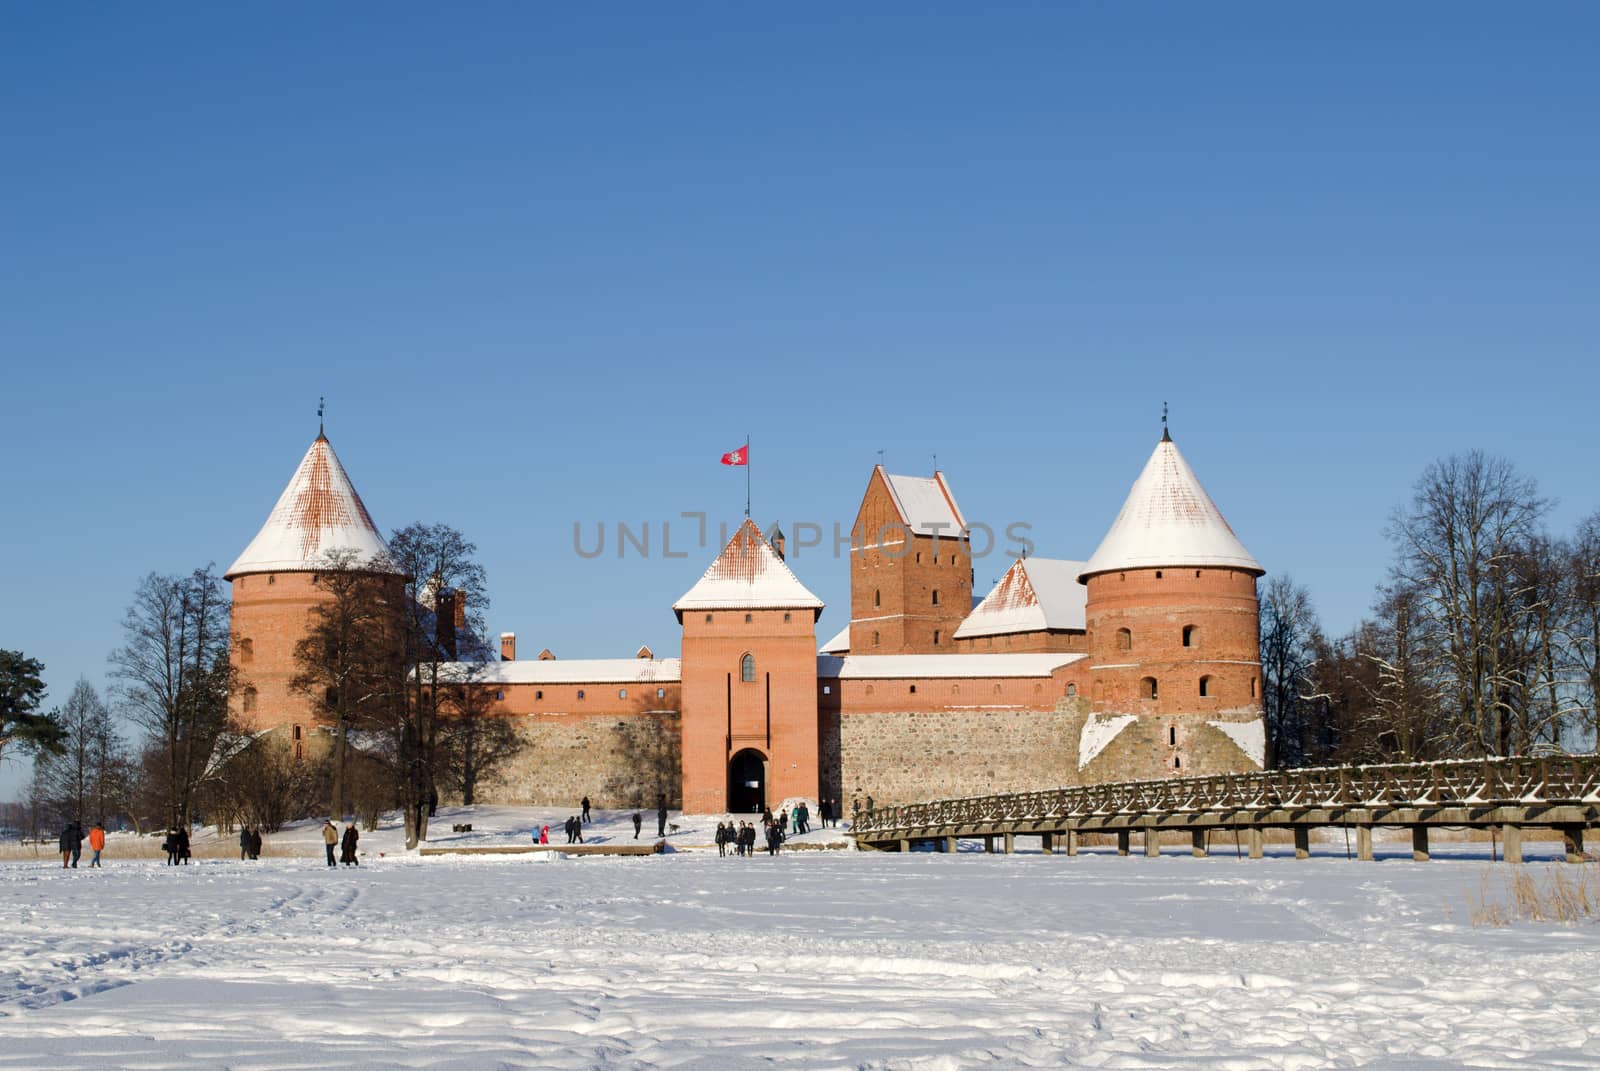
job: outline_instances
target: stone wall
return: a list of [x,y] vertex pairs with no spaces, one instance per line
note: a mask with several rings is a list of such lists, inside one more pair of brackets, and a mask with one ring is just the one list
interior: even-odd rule
[[603,717],[534,715],[517,718],[517,731],[523,742],[521,752],[493,779],[478,786],[478,801],[487,804],[557,806],[570,807],[575,811],[586,794],[595,808],[655,808],[659,792],[665,791],[669,808],[681,807],[681,725],[677,711],[656,711]]
[[[1085,698],[1059,700],[1051,711],[993,710],[843,714],[838,720],[838,783],[847,813],[855,799],[872,796],[878,806],[946,798],[1059,787],[1079,783],[1078,760],[1079,737],[1088,713]],[[824,756],[832,751],[825,739]]]

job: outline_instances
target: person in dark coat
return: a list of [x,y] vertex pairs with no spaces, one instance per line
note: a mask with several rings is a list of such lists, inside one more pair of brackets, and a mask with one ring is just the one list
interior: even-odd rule
[[658,820],[658,836],[664,837],[666,834],[666,828],[668,812],[666,797],[663,792],[659,797],[657,814]]
[[249,827],[241,825],[239,835],[240,856],[242,862],[250,857],[250,850],[251,840]]
[[590,810],[591,806],[589,798],[586,796],[581,799],[581,823],[590,823],[592,820]]
[[636,811],[632,816],[632,820],[635,832],[634,839],[638,839],[642,826],[642,817],[641,813]]
[[776,856],[784,837],[782,826],[775,822],[767,827],[766,836],[769,856]]
[[564,822],[564,831],[567,839],[565,843],[570,844],[575,843],[574,832],[574,819],[570,815]]
[[61,834],[59,840],[59,845],[63,858],[63,868],[68,868],[70,859],[70,868],[76,868],[80,859],[83,834],[81,827],[78,822],[74,820],[67,825]]
[[719,852],[719,856],[725,856],[726,852],[726,829],[724,824],[719,822],[716,828],[714,840]]
[[177,833],[176,829],[170,829],[162,845],[162,849],[167,855],[167,865],[177,865],[179,851]]
[[186,827],[180,826],[176,833],[179,859],[183,865],[187,865],[190,858],[190,837]]
[[754,823],[746,823],[741,835],[741,840],[744,850],[743,854],[747,857],[753,857],[754,849],[756,841],[756,829]]
[[258,860],[262,850],[263,844],[263,839],[259,827],[252,827],[250,834],[251,838],[250,849],[250,860]]
[[346,865],[352,865],[359,866],[359,861],[357,855],[357,849],[359,834],[353,821],[346,826],[341,839],[341,862]]

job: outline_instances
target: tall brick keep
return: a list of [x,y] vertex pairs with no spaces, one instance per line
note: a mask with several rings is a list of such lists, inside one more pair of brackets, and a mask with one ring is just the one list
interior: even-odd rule
[[1260,768],[1261,717],[1258,606],[1255,582],[1264,572],[1230,528],[1171,439],[1165,432],[1112,526],[1078,578],[1087,585],[1086,617],[1090,641],[1091,708],[1115,738],[1104,751],[1106,775],[1095,779],[1174,776]]
[[682,627],[681,687],[682,807],[690,813],[749,812],[798,796],[815,801],[818,795],[819,725],[815,624],[824,604],[801,584],[754,523],[746,520],[699,581],[673,607]]
[[930,478],[887,474],[880,464],[873,469],[852,533],[850,652],[861,654],[941,653],[953,649],[955,632],[972,608],[972,574],[969,538],[964,517],[942,472],[937,472]]
[[313,620],[313,610],[327,599],[319,584],[319,570],[326,571],[329,552],[348,551],[357,563],[394,581],[396,602],[402,594],[403,580],[388,563],[387,547],[325,435],[318,434],[258,533],[223,576],[232,583],[232,658],[241,682],[230,697],[230,714],[256,729],[285,729],[298,757],[310,744],[313,729],[326,720],[324,697],[294,693],[289,686],[298,671],[294,650]]

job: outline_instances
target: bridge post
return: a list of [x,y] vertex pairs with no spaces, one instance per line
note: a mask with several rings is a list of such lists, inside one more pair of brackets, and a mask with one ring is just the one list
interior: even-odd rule
[[1003,853],[1009,855],[1014,853],[1015,845],[1015,837],[1014,833],[1008,832],[1003,835]]
[[954,836],[948,836],[944,838],[944,852],[953,854],[958,851],[958,838]]
[[986,835],[983,837],[984,843],[984,850],[986,854],[994,854],[994,839],[993,835]]
[[1569,825],[1560,827],[1565,846],[1565,858],[1568,863],[1582,863],[1584,859],[1584,827],[1580,825]]
[[1295,853],[1296,860],[1304,860],[1310,858],[1309,837],[1310,828],[1303,825],[1298,825],[1293,828]]
[[1373,828],[1369,825],[1359,825],[1356,830],[1357,836],[1357,858],[1361,861],[1373,861]]
[[1522,829],[1519,825],[1502,825],[1503,850],[1503,860],[1508,863],[1523,863],[1522,840]]
[[905,853],[909,853],[911,850],[911,841],[908,839],[900,839],[898,842],[898,851]]
[[1147,827],[1144,831],[1144,853],[1147,858],[1158,858],[1160,854],[1160,831],[1153,827]]
[[1262,859],[1264,854],[1264,832],[1259,826],[1253,826],[1247,830],[1248,848],[1248,858],[1255,860]]
[[1117,848],[1119,856],[1125,856],[1129,855],[1131,834],[1127,829],[1117,830]]
[[1428,861],[1430,857],[1428,827],[1424,825],[1415,825],[1411,827],[1412,837],[1413,857],[1414,861]]
[[1054,838],[1052,833],[1048,832],[1041,833],[1041,852],[1045,855],[1050,855],[1054,854]]
[[1204,857],[1208,855],[1207,830],[1197,828],[1191,830],[1192,853],[1194,857]]
[[1065,854],[1070,857],[1075,857],[1078,853],[1079,833],[1075,830],[1066,830],[1063,835],[1065,842]]

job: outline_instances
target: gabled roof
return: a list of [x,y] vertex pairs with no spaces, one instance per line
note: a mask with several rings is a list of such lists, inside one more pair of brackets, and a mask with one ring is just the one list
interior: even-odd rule
[[819,654],[836,654],[848,651],[850,643],[850,623],[846,622],[842,629],[819,648]]
[[1265,572],[1237,538],[1173,442],[1164,436],[1139,476],[1111,528],[1077,578],[1082,581],[1096,574],[1118,570],[1170,566],[1233,567],[1260,575]]
[[1081,653],[968,653],[959,654],[818,655],[818,678],[851,680],[941,678],[948,679],[1035,677],[1049,677],[1055,670],[1088,657]]
[[952,491],[941,471],[930,477],[918,477],[888,474],[881,465],[876,468],[883,477],[902,520],[913,535],[937,535],[942,538],[955,538],[965,529],[966,524]]
[[819,617],[824,604],[802,584],[766,540],[754,522],[746,519],[699,581],[674,604],[673,609],[680,617],[685,610],[746,609],[810,609]]
[[1083,562],[1053,559],[1028,558],[1017,560],[995,586],[954,632],[955,639],[1047,630],[1085,630],[1087,590],[1076,579],[1085,566]]
[[313,571],[325,567],[329,551],[350,550],[360,565],[388,557],[387,547],[326,437],[320,434],[311,445],[258,533],[223,576],[228,579],[247,573]]

